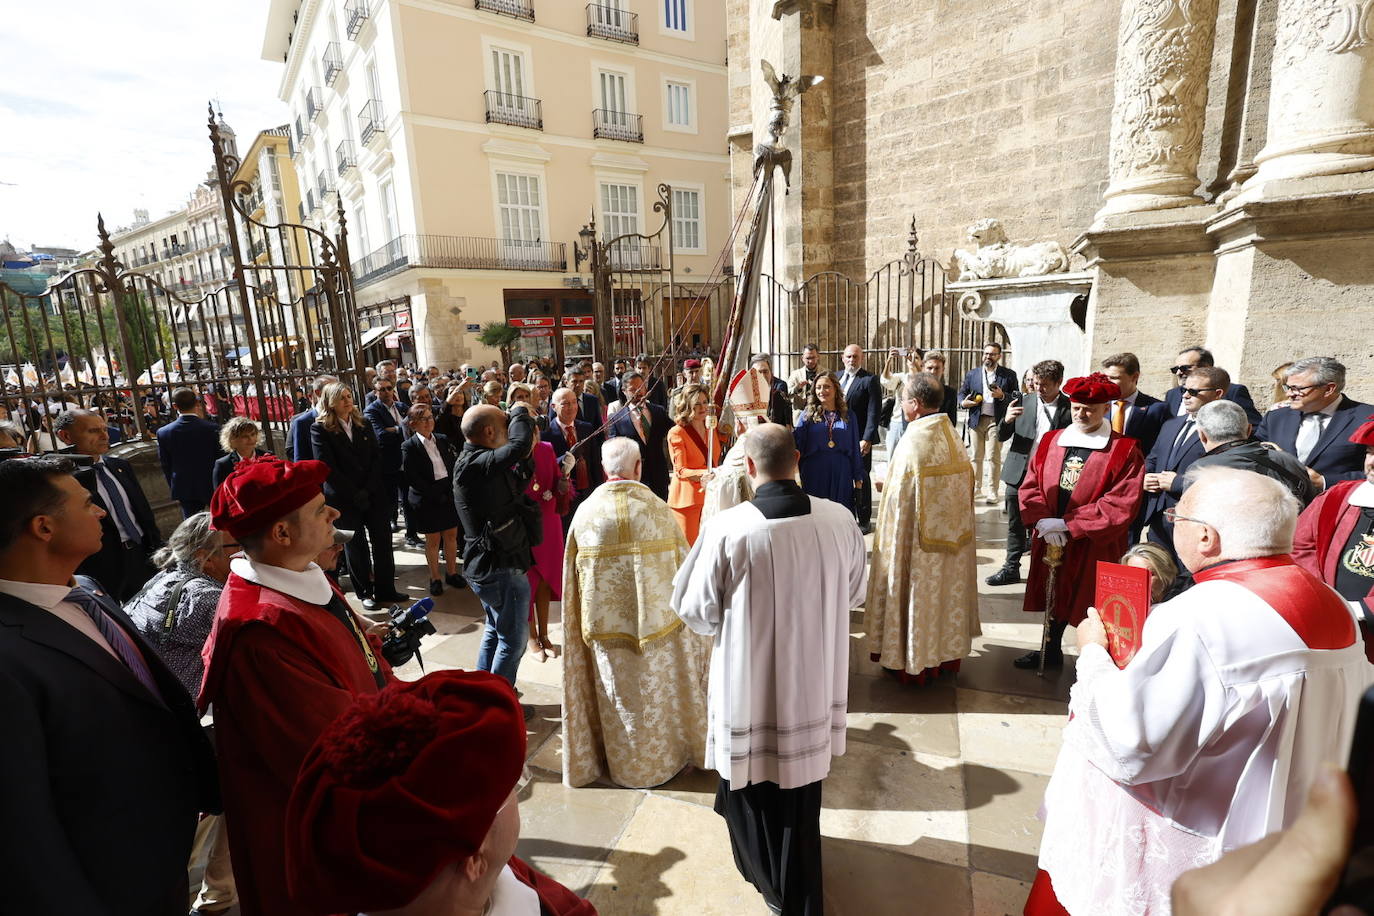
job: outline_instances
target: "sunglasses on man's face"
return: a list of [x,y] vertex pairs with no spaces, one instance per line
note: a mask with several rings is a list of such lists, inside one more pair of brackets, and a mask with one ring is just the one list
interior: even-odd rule
[[1176,375],[1189,373],[1196,366],[1190,365],[1178,365],[1176,366],[1170,367],[1170,372]]
[[1181,389],[1184,394],[1196,397],[1201,395],[1202,393],[1222,390],[1217,388],[1195,388],[1185,387]]

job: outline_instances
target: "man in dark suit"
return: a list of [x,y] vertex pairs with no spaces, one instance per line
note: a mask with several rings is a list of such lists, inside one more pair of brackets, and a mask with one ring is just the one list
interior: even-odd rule
[[[572,389],[560,388],[552,395],[552,414],[545,439],[552,445],[556,457],[560,459],[576,444],[576,449],[573,453],[575,462],[568,474],[575,490],[573,504],[574,510],[605,478],[601,464],[601,443],[605,437],[593,434],[600,427],[578,418],[577,400]],[[565,530],[570,523],[573,511],[563,517]]]
[[371,372],[371,377],[369,381],[369,389],[366,396],[366,403],[370,404],[378,398],[377,383],[384,380],[390,382],[394,387],[398,385],[399,380],[397,367],[395,361],[390,359],[379,362]]
[[403,420],[410,406],[397,400],[396,383],[380,373],[374,382],[375,399],[368,403],[363,412],[376,434],[382,458],[382,471],[390,504],[388,514],[393,532],[397,530],[395,519],[397,501],[401,505],[406,524],[406,546],[419,546],[418,537],[411,522],[404,475],[402,471],[401,445],[408,436]]
[[197,414],[199,399],[192,389],[181,386],[172,393],[172,403],[178,415],[175,421],[157,430],[159,460],[172,497],[179,502],[184,519],[206,509],[213,491],[212,476],[214,465],[222,453],[219,441],[219,427]]
[[78,477],[105,515],[102,521],[103,537],[101,549],[83,560],[79,572],[99,580],[119,602],[130,599],[155,572],[150,561],[151,555],[162,543],[154,514],[132,467],[127,461],[107,454],[110,447],[106,425],[97,413],[83,409],[73,409],[58,415],[53,423],[58,438],[69,446],[72,453],[96,459],[94,465]]
[[1343,394],[1346,380],[1346,367],[1332,357],[1311,357],[1297,361],[1288,369],[1285,381],[1289,400],[1287,408],[1271,409],[1257,428],[1255,435],[1262,441],[1269,441],[1295,457],[1321,478],[1320,486],[1324,488],[1344,480],[1364,479],[1365,446],[1351,443],[1350,436],[1374,411],[1374,405],[1355,401]]
[[[1205,348],[1194,346],[1181,351],[1176,358],[1176,364],[1169,369],[1177,381],[1177,386],[1167,391],[1164,400],[1166,407],[1163,419],[1181,415],[1186,412],[1182,404],[1183,389],[1187,384],[1187,376],[1194,368],[1215,366],[1213,354]],[[1252,424],[1257,427],[1261,424],[1262,418],[1255,406],[1251,395],[1246,386],[1232,383],[1228,387],[1225,398],[1242,406]]]
[[793,413],[791,400],[786,382],[779,379],[772,373],[770,357],[766,354],[760,353],[752,355],[750,366],[759,372],[768,383],[770,392],[768,409],[766,415],[768,422],[775,423],[791,429],[793,425]]
[[0,492],[6,493],[6,509],[0,519],[0,719],[6,749],[0,759],[0,860],[5,863],[4,911],[19,914],[106,914],[110,916],[185,916],[188,904],[187,870],[198,813],[220,811],[214,757],[186,689],[146,642],[101,582],[74,575],[82,562],[101,548],[103,511],[73,475],[73,463],[58,456],[0,462]]
[[984,348],[982,365],[967,373],[957,393],[960,406],[967,410],[966,426],[974,442],[975,497],[983,485],[983,469],[985,458],[990,450],[991,466],[985,499],[988,505],[995,505],[1001,472],[1001,445],[998,439],[998,429],[1006,414],[1010,401],[1010,395],[1020,389],[1016,374],[999,363],[1003,354],[1002,347],[997,342],[990,342]]
[[592,375],[593,379],[599,387],[602,397],[608,405],[620,399],[620,380],[617,376],[607,377],[605,363],[597,362],[592,365]]
[[655,377],[652,373],[652,360],[647,354],[640,354],[636,360],[635,369],[645,381],[647,392],[646,397],[648,401],[662,408],[666,411],[668,403],[668,386],[663,379]]
[[842,357],[845,368],[839,379],[844,398],[859,434],[859,445],[864,471],[862,485],[856,499],[856,510],[860,526],[864,533],[871,532],[872,501],[871,478],[872,446],[878,442],[878,422],[882,399],[880,378],[863,368],[864,352],[858,344],[850,344],[845,349]]
[[1206,404],[1223,398],[1230,385],[1229,375],[1225,370],[1215,367],[1197,367],[1191,371],[1183,389],[1184,415],[1171,418],[1162,424],[1153,449],[1146,457],[1144,484],[1146,495],[1142,511],[1148,539],[1170,551],[1181,572],[1184,568],[1173,549],[1173,524],[1164,516],[1167,510],[1176,506],[1185,488],[1184,475],[1193,462],[1205,454],[1205,448],[1198,434],[1195,418],[1197,411]]
[[1031,369],[1032,393],[1026,396],[1016,395],[999,426],[998,439],[1002,442],[1012,440],[1002,467],[1001,480],[1006,484],[1005,511],[1008,517],[1007,548],[1003,568],[985,579],[988,585],[1001,586],[1020,583],[1020,561],[1029,548],[1029,535],[1020,515],[1019,488],[1024,480],[1031,456],[1046,432],[1068,427],[1072,419],[1070,399],[1061,392],[1064,373],[1063,364],[1055,360],[1044,360]]
[[[286,450],[289,461],[310,460],[314,458],[310,428],[318,418],[317,412],[313,406],[291,419]],[[339,380],[335,376],[319,376],[312,383],[311,405],[317,403],[323,389],[328,384]]]
[[586,374],[581,367],[580,363],[575,363],[567,369],[568,388],[576,395],[578,406],[578,419],[599,428],[601,424],[601,407],[599,399],[594,395],[585,392]]
[[671,468],[666,449],[667,436],[673,424],[666,410],[660,406],[647,400],[645,378],[637,371],[630,371],[621,380],[627,403],[610,418],[608,437],[624,436],[633,439],[639,444],[643,461],[641,481],[663,500],[667,501]]
[[1101,364],[1102,372],[1120,387],[1122,397],[1111,403],[1107,418],[1113,430],[1135,440],[1142,455],[1148,455],[1152,449],[1161,425],[1167,418],[1161,401],[1139,390],[1140,363],[1136,355],[1128,351],[1107,357]]

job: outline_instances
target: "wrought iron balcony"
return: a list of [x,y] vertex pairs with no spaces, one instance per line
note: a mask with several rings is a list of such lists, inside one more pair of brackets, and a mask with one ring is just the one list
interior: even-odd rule
[[311,87],[306,94],[306,113],[310,122],[315,121],[323,110],[323,101],[322,90],[318,87]]
[[495,13],[533,22],[535,17],[532,0],[475,0],[474,5],[476,9],[489,11]]
[[316,186],[322,204],[326,195],[335,191],[333,177],[328,169],[319,169]]
[[639,44],[638,14],[613,6],[592,2],[586,6],[587,20],[587,35],[630,44]]
[[361,284],[388,276],[408,267],[456,269],[485,269],[566,272],[568,263],[565,243],[432,235],[402,235],[351,265],[356,283]]
[[609,256],[612,269],[623,271],[661,270],[663,263],[661,247],[642,243],[630,238],[617,241],[610,245]]
[[348,169],[356,167],[356,160],[352,143],[348,140],[344,140],[339,143],[336,151],[337,173],[341,178]]
[[341,50],[338,42],[328,42],[322,58],[322,65],[324,81],[327,86],[332,86],[336,79],[343,72],[343,63]]
[[595,109],[593,113],[594,119],[593,136],[597,138],[619,140],[631,142],[643,142],[642,115],[613,110]]
[[380,101],[374,99],[368,101],[360,111],[358,116],[359,128],[359,134],[362,144],[367,145],[373,137],[383,133],[384,123],[382,107]]
[[542,111],[542,100],[488,89],[484,94],[486,103],[486,122],[505,124],[539,130],[543,130]]
[[348,38],[355,39],[361,31],[369,16],[367,0],[345,0],[344,6],[345,20],[345,28]]
[[312,214],[316,211],[322,209],[322,202],[317,200],[314,189],[312,188],[307,190],[306,207],[307,212]]

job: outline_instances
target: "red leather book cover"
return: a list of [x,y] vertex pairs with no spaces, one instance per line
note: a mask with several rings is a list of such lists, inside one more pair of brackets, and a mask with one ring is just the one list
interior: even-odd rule
[[1147,569],[1107,562],[1097,561],[1095,605],[1106,631],[1109,653],[1119,668],[1124,668],[1139,649],[1145,620],[1150,608],[1151,590],[1151,572]]

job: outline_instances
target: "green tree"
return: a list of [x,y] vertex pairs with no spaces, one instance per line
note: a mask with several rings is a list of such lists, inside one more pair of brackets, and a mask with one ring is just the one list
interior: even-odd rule
[[501,355],[502,365],[509,365],[513,360],[513,347],[520,337],[520,329],[504,322],[490,322],[485,324],[477,337],[477,341],[487,347],[498,349]]

